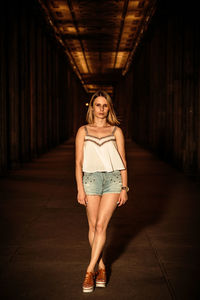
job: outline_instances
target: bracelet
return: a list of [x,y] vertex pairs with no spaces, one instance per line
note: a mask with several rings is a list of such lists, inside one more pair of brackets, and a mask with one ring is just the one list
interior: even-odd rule
[[129,191],[129,187],[127,186],[122,186],[121,188],[122,190],[126,190],[127,193]]

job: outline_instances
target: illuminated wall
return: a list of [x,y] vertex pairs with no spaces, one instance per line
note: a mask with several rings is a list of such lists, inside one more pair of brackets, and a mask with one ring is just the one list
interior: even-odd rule
[[45,25],[40,15],[36,2],[32,1],[23,2],[21,6],[19,1],[15,1],[4,4],[4,10],[1,10],[1,33],[0,46],[1,58],[0,69],[1,83],[0,96],[1,100],[0,113],[0,174],[4,174],[9,169],[18,168],[24,163],[38,157],[38,156],[66,140],[75,134],[78,125],[82,122],[78,103],[86,98],[85,92],[76,76],[69,66],[66,56],[55,40],[50,31]]
[[160,6],[147,33],[134,58],[129,74],[116,86],[115,95],[116,104],[123,121],[122,124],[126,132],[126,137],[132,137],[133,140],[156,153],[163,159],[171,163],[188,174],[194,176],[199,176],[200,166],[200,75],[200,58],[199,19],[192,10],[187,7],[176,7],[165,1],[166,6]]

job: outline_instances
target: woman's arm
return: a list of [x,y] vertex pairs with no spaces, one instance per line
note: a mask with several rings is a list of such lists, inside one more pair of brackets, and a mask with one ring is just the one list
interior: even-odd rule
[[80,204],[86,205],[86,201],[87,201],[84,189],[83,182],[83,174],[82,170],[83,158],[83,150],[85,133],[84,126],[81,126],[77,132],[75,142],[75,173],[77,186],[78,196],[77,194],[77,199]]
[[[128,182],[127,167],[125,151],[125,147],[124,136],[122,130],[118,127],[116,131],[115,132],[116,142],[118,150],[119,153],[122,159],[123,163],[125,167],[125,169],[120,171],[121,172],[122,184],[124,186],[128,186]],[[120,206],[125,203],[128,199],[127,191],[126,190],[122,190],[120,194],[119,201],[119,205],[117,206]]]

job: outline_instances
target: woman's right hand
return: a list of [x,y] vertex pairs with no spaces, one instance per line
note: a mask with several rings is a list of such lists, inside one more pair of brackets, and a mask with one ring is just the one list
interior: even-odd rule
[[80,204],[86,206],[87,206],[87,197],[85,193],[85,191],[78,191],[77,199]]

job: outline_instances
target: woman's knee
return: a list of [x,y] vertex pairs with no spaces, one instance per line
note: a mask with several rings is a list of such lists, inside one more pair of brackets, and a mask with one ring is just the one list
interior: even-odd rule
[[104,224],[101,222],[97,222],[96,227],[96,233],[102,233],[106,231],[106,227],[105,224]]
[[90,222],[89,225],[89,230],[94,233],[96,230],[96,222]]

